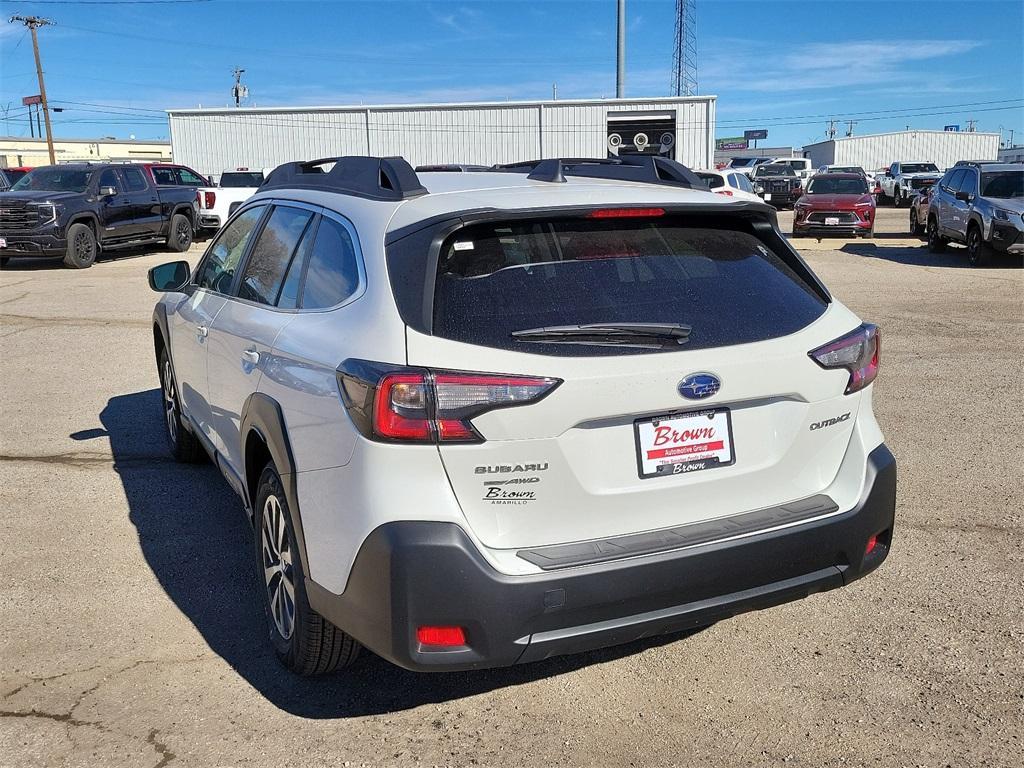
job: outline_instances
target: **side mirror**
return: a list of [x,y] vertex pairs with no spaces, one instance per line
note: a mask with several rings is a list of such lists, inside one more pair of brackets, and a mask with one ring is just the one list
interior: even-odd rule
[[104,197],[109,197],[117,195],[117,189],[112,186],[100,186],[99,189],[99,196]]
[[185,261],[177,261],[156,266],[150,269],[148,273],[148,281],[151,289],[158,292],[177,291],[187,284],[191,273],[190,265]]
[[957,200],[970,203],[973,197],[969,192],[962,191],[958,191],[955,196]]

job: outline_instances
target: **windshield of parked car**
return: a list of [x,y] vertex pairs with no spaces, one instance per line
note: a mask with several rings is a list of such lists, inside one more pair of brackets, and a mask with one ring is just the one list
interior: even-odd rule
[[256,171],[254,172],[226,172],[221,175],[219,185],[223,188],[258,187],[264,182],[264,176],[262,172]]
[[1006,199],[1024,197],[1024,171],[1007,171],[1003,172],[982,173],[980,190],[981,196]]
[[832,178],[819,176],[812,179],[807,189],[807,194],[813,195],[818,194],[841,195],[866,194],[868,190],[866,182],[863,178]]
[[754,174],[755,177],[773,176],[796,176],[795,170],[789,165],[768,164],[770,165],[762,165],[755,169]]
[[725,185],[723,178],[717,174],[698,172],[696,175],[707,184],[708,187],[714,189]]
[[21,170],[5,169],[4,172],[10,182],[10,183],[14,184],[26,175],[29,171]]
[[740,168],[749,167],[756,163],[757,158],[733,158],[729,167],[734,168]]
[[11,191],[38,191],[83,192],[86,188],[93,173],[93,170],[77,170],[54,166],[34,169],[12,186]]
[[828,173],[855,173],[863,175],[865,174],[864,170],[860,167],[854,166],[833,166],[828,169]]
[[939,169],[934,163],[907,163],[900,166],[901,173],[905,174],[912,173],[938,173]]

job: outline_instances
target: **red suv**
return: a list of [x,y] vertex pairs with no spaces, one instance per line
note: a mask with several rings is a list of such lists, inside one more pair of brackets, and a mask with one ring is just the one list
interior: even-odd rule
[[821,174],[812,177],[804,193],[794,205],[793,236],[840,234],[868,237],[873,237],[876,208],[875,200],[870,192],[866,178],[862,175],[851,173]]

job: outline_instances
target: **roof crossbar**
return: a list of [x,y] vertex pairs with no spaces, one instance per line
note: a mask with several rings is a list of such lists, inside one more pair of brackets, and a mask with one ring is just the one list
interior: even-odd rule
[[[427,193],[414,170],[404,158],[398,157],[345,156],[301,162],[291,162],[280,165],[271,172],[259,189],[286,187],[324,190],[343,193],[375,200],[390,201],[399,201],[421,196]],[[324,166],[331,164],[332,168],[325,170]]]
[[493,166],[495,171],[518,173],[527,173],[529,179],[554,183],[564,183],[566,175],[668,185],[688,188],[705,189],[704,183],[684,165],[669,159],[652,155],[627,155],[616,158],[597,159],[583,158],[552,158]]

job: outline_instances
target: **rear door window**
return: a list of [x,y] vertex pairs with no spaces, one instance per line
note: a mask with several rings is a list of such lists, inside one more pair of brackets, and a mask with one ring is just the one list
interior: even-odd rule
[[513,332],[558,326],[612,323],[677,323],[692,327],[688,342],[678,349],[696,349],[755,342],[795,332],[823,314],[827,302],[739,219],[723,219],[719,221],[674,215],[655,219],[637,219],[517,221],[472,225],[458,231],[441,244],[433,304],[433,334],[446,338],[477,345],[541,354],[583,356],[665,351],[665,346],[648,349],[562,342],[550,343],[516,340]]
[[324,216],[320,222],[305,271],[302,290],[301,305],[302,309],[315,309],[331,307],[339,304],[354,294],[359,284],[359,272],[354,242],[346,227],[337,220]]
[[141,192],[146,190],[148,186],[142,173],[139,169],[131,167],[126,167],[121,169],[125,182],[127,192]]
[[281,287],[297,246],[314,215],[311,211],[287,206],[276,206],[272,212],[254,244],[239,283],[238,296],[242,299],[268,305],[276,304]]

